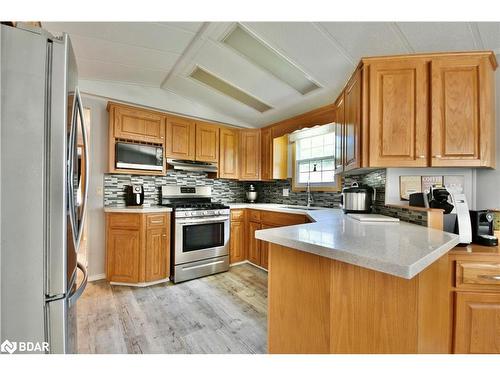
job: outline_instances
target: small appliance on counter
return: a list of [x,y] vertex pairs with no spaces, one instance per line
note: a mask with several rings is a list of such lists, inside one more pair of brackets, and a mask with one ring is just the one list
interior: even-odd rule
[[249,203],[255,203],[257,199],[258,195],[257,191],[254,184],[250,184],[248,189],[246,193],[246,198]]
[[143,205],[144,201],[144,190],[143,185],[139,184],[134,184],[126,186],[126,205],[129,206],[139,206]]
[[447,187],[441,187],[433,186],[428,193],[415,193],[410,195],[410,206],[414,206],[443,209],[443,230],[450,233],[458,234],[460,238],[460,245],[466,245],[472,242],[471,218],[470,218],[468,206],[465,195],[463,192]]
[[479,211],[469,210],[472,229],[472,242],[480,245],[489,246],[498,246],[498,238],[494,234],[493,221],[494,223],[494,217],[493,213],[487,210],[477,210]]
[[370,213],[376,196],[376,190],[369,186],[359,185],[356,181],[349,187],[344,187],[342,190],[341,200],[340,205],[344,212],[345,213]]

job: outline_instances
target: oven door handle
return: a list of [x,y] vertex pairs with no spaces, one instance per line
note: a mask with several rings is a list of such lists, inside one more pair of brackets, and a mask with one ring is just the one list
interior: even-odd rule
[[213,217],[215,218],[205,219],[200,219],[194,220],[190,218],[191,219],[181,219],[177,218],[175,219],[176,223],[176,224],[184,226],[186,225],[195,224],[205,224],[222,223],[229,222],[229,218],[227,217]]

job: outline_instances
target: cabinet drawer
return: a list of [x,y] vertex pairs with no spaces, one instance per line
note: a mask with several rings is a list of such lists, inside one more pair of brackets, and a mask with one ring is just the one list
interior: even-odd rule
[[250,221],[259,222],[261,221],[261,211],[255,210],[249,210],[249,219]]
[[165,214],[148,214],[146,220],[147,224],[147,228],[154,227],[161,227],[166,225],[167,223],[167,215]]
[[107,213],[108,226],[111,228],[130,229],[139,229],[141,222],[141,215],[134,213]]
[[243,221],[244,219],[244,210],[240,209],[236,210],[231,210],[231,221]]
[[305,216],[301,214],[291,214],[275,212],[262,212],[262,223],[273,226],[287,226],[291,225],[302,224],[306,222]]
[[460,261],[456,261],[456,287],[466,289],[489,289],[500,290],[500,263],[496,262],[482,262]]

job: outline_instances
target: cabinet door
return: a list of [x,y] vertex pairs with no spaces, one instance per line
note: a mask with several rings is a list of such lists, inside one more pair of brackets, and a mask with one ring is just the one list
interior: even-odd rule
[[249,222],[248,245],[248,260],[253,263],[257,265],[261,265],[261,248],[260,250],[261,241],[255,238],[255,231],[261,229],[261,224],[254,222]]
[[196,125],[196,160],[200,161],[217,163],[219,159],[219,127],[216,125],[206,123],[202,123],[198,122]]
[[335,103],[335,174],[342,173],[344,170],[344,160],[345,126],[345,108],[344,91],[339,97]]
[[158,280],[166,278],[168,270],[167,265],[167,241],[168,241],[166,228],[157,227],[157,228],[148,229],[146,233],[145,260],[145,282]]
[[250,131],[242,131],[240,134],[240,179],[245,180],[260,180],[260,150],[261,146],[260,141],[260,130],[252,130]]
[[113,229],[109,228],[107,232],[107,278],[109,281],[130,283],[135,283],[139,282],[139,270],[140,248],[140,234],[139,230],[123,229]]
[[491,67],[487,58],[477,57],[434,58],[431,63],[432,121],[432,166],[490,166],[492,162],[491,151],[495,146],[492,134],[493,122],[492,87]]
[[177,158],[187,160],[195,160],[195,141],[196,127],[194,122],[188,119],[176,117],[167,117],[166,136],[165,156],[169,158]]
[[456,294],[454,342],[454,353],[473,353],[477,354],[482,353],[500,353],[500,294],[496,293],[474,293],[458,292]]
[[[268,269],[269,261],[269,246],[270,246],[269,242],[265,241],[260,241],[261,255],[261,261],[260,265],[267,270]],[[276,227],[274,226],[264,224],[262,224],[262,229],[268,229]]]
[[245,233],[245,221],[239,222],[231,222],[231,228],[230,251],[230,263],[234,263],[244,261],[246,258],[245,246],[246,242]]
[[362,109],[361,94],[361,71],[357,70],[350,80],[346,87],[344,94],[345,105],[344,120],[344,128],[343,140],[344,158],[343,163],[345,172],[360,167],[361,137],[361,113]]
[[219,178],[232,179],[237,179],[239,176],[238,155],[239,149],[239,135],[238,131],[226,128],[220,128],[220,147],[219,174]]
[[261,180],[271,180],[273,177],[273,146],[272,129],[262,129],[261,132]]
[[402,61],[383,61],[372,63],[369,67],[369,142],[369,167],[426,167],[428,162],[428,94],[427,63],[422,58]]
[[165,117],[156,113],[136,108],[116,106],[113,106],[113,110],[109,113],[114,117],[113,122],[115,138],[140,141],[163,144],[165,137]]

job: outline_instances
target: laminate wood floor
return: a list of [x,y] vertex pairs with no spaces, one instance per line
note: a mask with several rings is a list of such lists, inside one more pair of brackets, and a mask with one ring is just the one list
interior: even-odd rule
[[78,303],[78,353],[267,353],[267,273],[249,264],[243,264],[233,267],[227,272],[177,284],[165,283],[143,288],[120,286],[112,286],[104,280],[90,283]]

